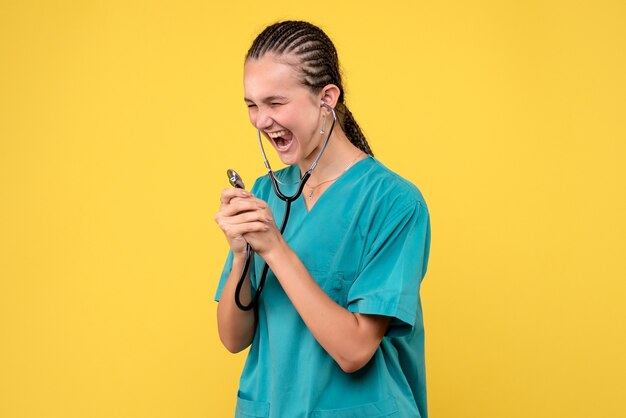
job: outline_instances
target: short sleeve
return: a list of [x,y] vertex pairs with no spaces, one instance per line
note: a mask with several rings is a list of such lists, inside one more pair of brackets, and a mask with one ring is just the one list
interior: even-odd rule
[[214,299],[215,301],[219,301],[223,288],[230,273],[232,268],[233,258],[233,254],[231,250],[229,250],[219,281],[218,285]]
[[390,211],[380,227],[376,229],[376,236],[365,252],[360,272],[348,292],[348,309],[352,312],[393,317],[387,335],[394,336],[406,335],[412,331],[417,319],[421,327],[421,304],[419,298],[419,289],[427,267],[430,242],[430,222],[427,208],[420,200],[403,205],[400,209]]

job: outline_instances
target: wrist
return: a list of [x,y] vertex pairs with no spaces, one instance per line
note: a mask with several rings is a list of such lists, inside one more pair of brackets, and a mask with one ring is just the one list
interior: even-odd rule
[[290,248],[284,240],[285,239],[281,239],[278,244],[273,246],[266,251],[259,254],[273,270],[275,263],[284,262],[287,258],[291,250]]
[[233,263],[232,261],[233,266],[242,266],[245,264],[246,258],[246,253],[244,252],[242,253],[233,253]]

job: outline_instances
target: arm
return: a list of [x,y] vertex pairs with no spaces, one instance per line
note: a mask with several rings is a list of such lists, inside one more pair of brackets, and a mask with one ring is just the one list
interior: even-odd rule
[[[217,311],[218,333],[223,344],[230,352],[235,353],[239,352],[246,348],[251,344],[254,337],[255,329],[255,319],[253,310],[243,311],[238,308],[234,301],[235,290],[245,263],[245,254],[234,256],[231,271],[223,288],[218,305]],[[251,299],[250,273],[248,272],[241,290],[241,302],[247,305]]]
[[[218,331],[221,341],[230,352],[236,353],[248,347],[253,341],[255,330],[255,316],[254,311],[243,311],[238,308],[234,300],[235,290],[245,264],[246,241],[243,237],[244,233],[263,231],[268,229],[266,220],[259,218],[261,212],[257,210],[266,208],[265,202],[251,199],[251,194],[241,189],[230,188],[222,191],[220,209],[215,216],[215,221],[223,231],[233,253],[233,261],[231,271],[223,288],[217,310]],[[241,302],[245,304],[249,303],[251,299],[250,271],[249,270],[241,291]]]
[[351,312],[339,305],[329,297],[311,276],[298,257],[281,238],[278,244],[273,246],[267,251],[260,253],[277,277],[281,285],[305,323],[320,344],[346,373],[351,373],[360,369],[372,358],[388,328],[390,318],[385,316],[365,315]]
[[[244,238],[252,245],[258,255],[265,259],[301,317],[315,338],[344,371],[353,372],[364,366],[373,356],[391,325],[391,317],[399,320],[392,331],[398,335],[410,331],[414,323],[419,297],[419,285],[425,271],[430,237],[427,208],[410,196],[403,204],[395,204],[392,212],[380,218],[373,232],[374,239],[369,245],[358,280],[353,283],[350,291],[354,296],[364,291],[371,294],[367,298],[354,304],[355,310],[368,313],[353,313],[334,302],[311,276],[302,262],[284,240],[273,222],[268,223],[269,229],[264,231],[244,234]],[[258,209],[270,219],[271,215],[270,209]],[[372,295],[369,289],[378,289],[377,295]],[[381,308],[381,302],[389,308]]]

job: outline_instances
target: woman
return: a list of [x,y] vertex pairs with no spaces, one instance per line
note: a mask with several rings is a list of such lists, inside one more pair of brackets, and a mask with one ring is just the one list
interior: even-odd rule
[[[219,335],[230,352],[238,352],[251,345],[240,383],[236,415],[244,417],[426,417],[423,328],[419,288],[427,266],[430,238],[429,213],[419,190],[375,160],[363,134],[346,106],[337,55],[331,40],[317,27],[305,22],[287,21],[269,26],[255,40],[247,54],[244,69],[244,88],[250,119],[288,167],[275,173],[285,194],[296,192],[301,175],[312,165],[330,134],[327,146],[298,199],[293,204],[287,228],[282,236],[275,222],[281,222],[285,203],[275,195],[268,175],[258,179],[250,193],[237,188],[224,189],[216,219],[231,248],[217,291]],[[253,266],[242,284],[241,303],[251,302],[265,263],[271,268],[256,310],[242,311],[235,302],[235,291],[244,267],[247,243],[254,250]],[[332,130],[333,109],[339,121]]]

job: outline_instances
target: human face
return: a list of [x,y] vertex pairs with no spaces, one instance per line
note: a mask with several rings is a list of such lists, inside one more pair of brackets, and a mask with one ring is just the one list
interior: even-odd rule
[[244,83],[245,101],[249,109],[250,122],[268,139],[275,149],[283,163],[289,165],[309,162],[316,155],[315,151],[321,146],[321,137],[319,133],[322,121],[321,116],[323,111],[320,105],[321,97],[315,95],[299,81],[297,72],[294,66],[286,63],[283,56],[279,61],[275,55],[267,54],[259,59],[250,59],[246,61],[244,69]]

